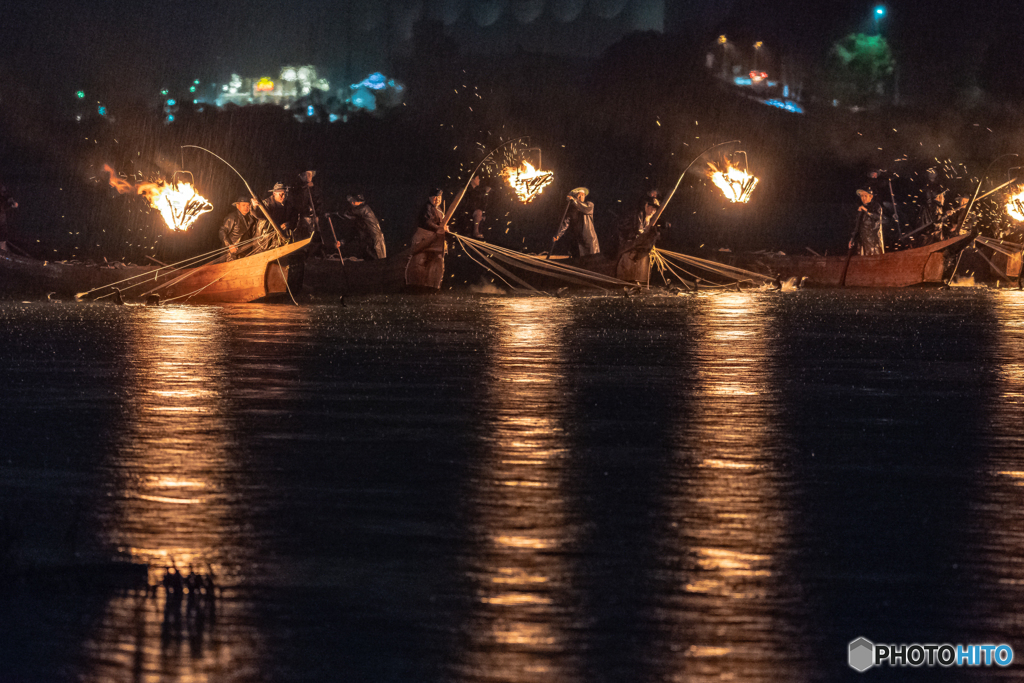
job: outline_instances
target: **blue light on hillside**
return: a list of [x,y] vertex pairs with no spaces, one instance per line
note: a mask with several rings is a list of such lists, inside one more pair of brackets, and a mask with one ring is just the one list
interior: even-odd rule
[[886,10],[884,6],[877,6],[874,11],[877,18],[881,18],[886,14]]
[[107,107],[100,105],[97,110],[99,115],[102,116],[106,116],[107,114]]
[[[361,88],[365,88],[371,90],[381,90],[389,85],[388,79],[381,72],[376,72],[371,74],[361,82],[357,84],[350,85],[350,89],[357,90]],[[394,84],[392,80],[390,84]]]
[[351,97],[350,102],[353,107],[359,109],[363,109],[367,111],[375,111],[377,106],[375,96],[366,88],[359,88]]
[[309,105],[308,107],[307,105],[307,116],[312,117],[315,115],[315,108],[313,105]]
[[785,110],[793,113],[804,114],[804,110],[796,103],[790,100],[774,99],[762,100],[763,103],[767,105]]
[[168,99],[166,103],[168,107],[169,106],[175,106],[176,104],[176,100],[174,99]]

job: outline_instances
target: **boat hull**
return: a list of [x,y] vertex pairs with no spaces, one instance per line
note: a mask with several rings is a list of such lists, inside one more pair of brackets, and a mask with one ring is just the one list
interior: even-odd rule
[[116,267],[38,261],[0,250],[0,296],[30,298],[54,294],[59,297],[71,297],[94,290],[93,295],[109,294],[111,284],[119,287],[125,299],[143,299],[150,294],[157,294],[162,302],[199,304],[218,303],[245,303],[287,297],[286,281],[289,276],[289,266],[278,261],[303,248],[309,243],[309,239],[236,260],[168,272],[166,268]]
[[972,235],[962,235],[921,247],[874,256],[793,256],[765,254],[747,259],[740,259],[736,265],[773,277],[779,275],[781,279],[804,278],[804,286],[831,287],[843,286],[872,288],[905,287],[924,284],[942,284],[947,256],[955,253],[970,242]]

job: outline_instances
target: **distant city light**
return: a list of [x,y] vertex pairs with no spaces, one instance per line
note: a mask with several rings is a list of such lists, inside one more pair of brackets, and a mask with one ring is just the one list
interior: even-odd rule
[[255,87],[256,91],[261,92],[270,92],[274,90],[274,82],[268,77],[260,78]]
[[886,12],[886,8],[883,6],[877,6],[874,11],[877,19],[885,16]]
[[307,108],[307,116],[311,117],[315,115],[315,107],[312,105],[308,105]]
[[759,50],[763,47],[763,43],[762,41],[759,41],[755,42],[754,47],[755,49]]
[[106,116],[107,112],[107,108],[104,106],[100,105],[97,110],[99,115],[102,116]]
[[192,82],[196,85],[198,85],[200,84],[200,80],[197,79]]
[[190,92],[195,93],[196,91],[196,85],[195,87],[194,85],[190,87]]
[[160,93],[163,97],[164,96],[168,95],[169,91],[166,89],[162,89]]
[[169,114],[167,117],[167,121],[169,122],[173,122],[175,119],[174,115],[173,114]]
[[167,106],[175,106],[176,104],[176,100],[174,99],[168,99],[166,102]]
[[82,99],[86,96],[85,95],[84,91],[80,90],[76,92],[76,94],[77,98]]

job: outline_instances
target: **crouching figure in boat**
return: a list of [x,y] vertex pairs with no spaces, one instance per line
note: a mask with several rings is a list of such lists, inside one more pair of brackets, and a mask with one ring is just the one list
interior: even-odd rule
[[649,284],[651,264],[650,257],[660,233],[656,225],[656,214],[660,205],[656,196],[648,195],[642,201],[640,208],[628,217],[619,227],[619,246],[616,267],[616,278],[645,285]]

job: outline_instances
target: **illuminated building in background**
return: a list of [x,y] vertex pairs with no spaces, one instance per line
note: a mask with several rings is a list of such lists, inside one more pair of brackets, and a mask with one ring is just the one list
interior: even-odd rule
[[[232,104],[243,106],[254,104],[271,104],[290,109],[297,104],[300,99],[315,96],[325,97],[330,91],[330,84],[327,78],[318,78],[316,67],[309,65],[302,66],[283,66],[276,77],[267,75],[250,78],[244,78],[237,74],[232,74],[228,83],[221,87],[215,101],[217,107]],[[307,106],[302,102],[303,109]]]

